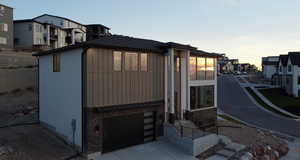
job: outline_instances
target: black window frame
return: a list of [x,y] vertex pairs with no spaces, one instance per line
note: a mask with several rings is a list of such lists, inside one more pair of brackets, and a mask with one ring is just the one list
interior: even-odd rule
[[[190,106],[191,110],[204,109],[208,108],[215,107],[215,86],[213,85],[209,85],[205,86],[191,86],[190,89]],[[200,99],[201,93],[201,88],[203,92],[211,90],[211,95],[208,95],[208,93],[204,93],[206,97],[204,98],[212,98],[209,100],[207,99],[205,100],[208,104],[208,101],[210,101],[212,102],[207,105],[200,104],[203,102],[203,100]]]

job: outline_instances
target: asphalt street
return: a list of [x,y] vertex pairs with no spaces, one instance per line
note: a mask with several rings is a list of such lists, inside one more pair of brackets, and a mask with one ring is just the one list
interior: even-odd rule
[[234,77],[229,75],[227,75],[218,77],[218,107],[224,112],[230,115],[248,123],[259,127],[290,135],[295,137],[300,138],[300,121],[297,121],[290,119],[271,113],[265,111],[258,106],[254,104],[250,98],[249,98],[245,92],[240,86]]

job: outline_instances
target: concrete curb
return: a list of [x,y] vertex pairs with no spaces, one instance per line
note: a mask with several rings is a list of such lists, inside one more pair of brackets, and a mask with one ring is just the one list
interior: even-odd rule
[[[240,86],[252,102],[259,108],[275,116],[286,119],[291,120],[296,120],[294,119],[288,118],[284,116],[280,115],[277,114],[267,109],[266,109],[259,104],[245,88],[246,86],[243,85],[239,83],[240,82],[236,79],[235,79],[236,81]],[[250,87],[252,90],[252,87],[251,86],[247,86]]]
[[271,102],[263,95],[255,88],[253,87],[251,87],[254,92],[267,104],[274,109],[275,109],[283,113],[293,117],[298,118],[294,120],[300,121],[300,116],[295,115],[280,108],[275,105]]

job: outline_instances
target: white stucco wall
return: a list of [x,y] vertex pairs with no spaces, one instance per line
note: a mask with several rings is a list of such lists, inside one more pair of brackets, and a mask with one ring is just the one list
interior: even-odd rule
[[52,55],[44,56],[40,57],[39,64],[39,78],[40,82],[39,86],[40,94],[40,121],[46,124],[60,135],[70,142],[73,142],[73,135],[71,123],[74,118],[76,121],[76,125],[75,142],[78,146],[82,147],[82,120],[82,94],[81,88],[82,84],[81,69],[81,59],[82,49],[77,49],[75,50],[67,51],[68,53],[60,54],[60,72],[53,72],[52,65]]

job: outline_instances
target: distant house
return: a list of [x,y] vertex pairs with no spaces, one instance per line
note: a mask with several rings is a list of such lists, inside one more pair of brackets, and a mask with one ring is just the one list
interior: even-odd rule
[[14,35],[15,48],[30,49],[34,49],[38,48],[43,49],[51,49],[58,48],[86,41],[86,26],[70,19],[62,17],[51,15],[45,14],[32,19],[18,20],[14,21]]
[[267,57],[263,57],[262,60],[262,72],[265,79],[270,80],[271,80],[273,75],[276,73],[277,73],[277,66],[279,61],[279,57],[277,56],[271,56]]
[[0,4],[0,48],[13,48],[14,44],[13,43],[13,8]]
[[176,122],[183,120],[191,121],[197,126],[212,132],[215,131],[217,116],[217,62],[218,54],[205,52],[191,46],[171,42],[167,43],[151,40],[112,35],[99,37],[99,39],[35,54],[39,60],[39,98],[40,108],[39,112],[40,122],[71,143],[75,143],[79,150],[89,153],[98,152],[103,153],[138,144],[154,141],[158,137],[164,135],[164,124],[168,124],[176,129]]
[[289,56],[287,55],[280,55],[279,58],[278,68],[277,71],[278,71],[277,73],[277,77],[274,77],[274,81],[275,83],[273,84],[280,86],[282,88],[286,88],[287,84],[287,65]]
[[87,29],[86,37],[87,41],[98,39],[100,38],[100,36],[106,35],[110,35],[109,30],[111,29],[103,25],[99,24],[89,24],[91,25],[86,25],[86,31]]

